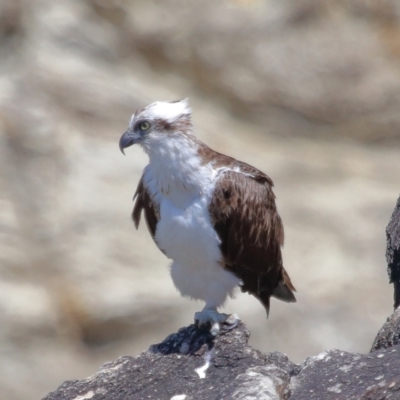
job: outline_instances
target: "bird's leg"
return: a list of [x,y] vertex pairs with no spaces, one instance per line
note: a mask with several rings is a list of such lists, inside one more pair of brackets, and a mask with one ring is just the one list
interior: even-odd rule
[[240,320],[236,314],[229,314],[219,313],[215,307],[210,306],[206,305],[201,312],[196,312],[194,317],[195,323],[198,327],[202,327],[210,323],[210,333],[215,336],[222,330],[230,330],[235,328],[238,324]]

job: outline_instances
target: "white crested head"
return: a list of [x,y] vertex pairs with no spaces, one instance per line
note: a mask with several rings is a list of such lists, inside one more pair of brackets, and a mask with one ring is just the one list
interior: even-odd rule
[[131,119],[127,130],[120,140],[120,148],[121,150],[134,144],[140,144],[147,153],[157,151],[164,151],[163,148],[172,146],[172,140],[175,144],[177,137],[181,143],[184,137],[193,142],[195,139],[192,132],[191,111],[188,103],[188,99],[171,102],[155,102],[136,112]]
[[153,119],[161,119],[167,122],[172,123],[178,119],[183,116],[191,116],[191,110],[189,106],[188,99],[178,101],[170,102],[164,102],[158,101],[151,104],[146,107],[140,112],[141,116],[146,118]]

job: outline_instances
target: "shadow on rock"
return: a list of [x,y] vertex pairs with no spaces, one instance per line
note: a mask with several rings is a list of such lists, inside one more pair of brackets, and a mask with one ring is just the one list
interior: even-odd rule
[[197,328],[195,325],[191,325],[186,328],[182,328],[176,333],[170,335],[162,342],[158,344],[152,345],[149,349],[150,352],[163,354],[164,355],[172,354],[195,355],[202,355],[206,351],[210,351],[213,349],[215,336],[211,335],[209,331]]

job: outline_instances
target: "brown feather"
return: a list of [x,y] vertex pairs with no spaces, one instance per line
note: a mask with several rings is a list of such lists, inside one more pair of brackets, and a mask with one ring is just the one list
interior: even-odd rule
[[213,197],[209,207],[213,223],[221,241],[220,247],[224,258],[225,268],[240,278],[242,282],[242,291],[250,293],[260,300],[264,306],[268,315],[271,295],[290,303],[296,301],[293,293],[295,289],[282,265],[281,247],[284,241],[284,232],[282,222],[275,205],[275,196],[272,190],[273,182],[268,176],[251,166],[218,153],[217,161],[226,164],[236,171],[225,171],[217,181]]
[[159,211],[159,207],[153,200],[145,188],[143,184],[143,176],[140,180],[137,188],[133,198],[134,200],[136,199],[133,210],[132,215],[133,222],[137,230],[140,222],[142,209],[144,211],[145,219],[148,229],[152,236],[155,242],[155,234],[157,225],[160,218]]

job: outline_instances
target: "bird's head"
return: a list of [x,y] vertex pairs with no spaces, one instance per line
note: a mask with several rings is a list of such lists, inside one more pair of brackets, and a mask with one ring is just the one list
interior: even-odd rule
[[143,109],[136,112],[132,116],[127,131],[121,137],[119,143],[120,150],[124,155],[124,149],[138,143],[143,147],[145,151],[151,149],[152,145],[161,141],[165,141],[168,136],[191,134],[192,129],[191,116],[191,112],[187,99],[171,102],[156,102],[149,105]]

